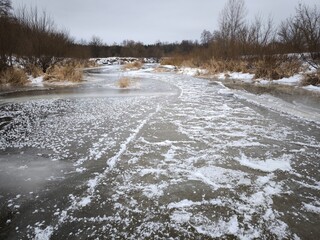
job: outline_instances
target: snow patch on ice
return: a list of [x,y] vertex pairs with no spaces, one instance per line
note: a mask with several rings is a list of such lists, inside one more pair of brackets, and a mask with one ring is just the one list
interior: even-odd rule
[[38,240],[49,240],[51,237],[53,233],[53,227],[51,226],[46,227],[45,229],[41,229],[38,227],[35,228],[35,238],[33,239]]
[[229,89],[220,89],[218,92],[218,94],[226,96],[232,96],[235,94]]
[[303,203],[304,207],[304,209],[308,211],[308,212],[317,213],[315,214],[320,214],[320,206],[316,206],[311,204]]
[[155,198],[157,198],[163,195],[164,194],[163,189],[164,189],[169,185],[166,183],[162,183],[160,184],[150,184],[144,187],[143,190],[143,195],[144,195],[150,199]]
[[80,202],[79,201],[79,206],[84,207],[90,204],[91,202],[91,196],[87,196],[83,198],[82,198]]
[[283,78],[278,80],[273,80],[272,82],[277,84],[290,85],[299,85],[299,84],[303,77],[301,74],[297,74],[295,75],[287,78]]
[[185,208],[190,207],[196,205],[201,205],[201,203],[199,202],[194,202],[190,200],[186,199],[183,200],[179,202],[175,202],[171,203],[167,206],[168,209],[181,208]]
[[285,154],[281,157],[277,159],[264,159],[266,160],[253,159],[248,157],[242,153],[240,157],[235,158],[240,164],[253,169],[262,171],[263,172],[273,172],[277,170],[288,171],[292,170],[291,169],[290,161],[292,157],[293,156]]
[[190,218],[192,215],[192,214],[187,212],[181,211],[174,211],[170,216],[171,221],[172,221],[179,224],[187,223],[190,219]]
[[[213,238],[218,238],[226,235],[227,234],[233,235],[237,235],[239,231],[239,224],[238,219],[236,215],[235,215],[226,220],[220,219],[216,222],[213,222],[207,218],[202,216],[197,218],[196,216],[194,220],[191,217],[191,221],[190,219],[191,224],[199,233],[204,234]],[[257,237],[254,234],[253,237]],[[192,222],[194,221],[195,223]]]
[[302,87],[304,88],[304,89],[317,92],[320,92],[320,86],[309,85],[309,86]]

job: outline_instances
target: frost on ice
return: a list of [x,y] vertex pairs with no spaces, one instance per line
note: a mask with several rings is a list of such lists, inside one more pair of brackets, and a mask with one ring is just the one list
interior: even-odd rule
[[[93,82],[89,87],[98,87],[100,95],[60,96],[22,101],[17,99],[0,107],[11,120],[1,131],[0,149],[8,154],[0,157],[0,176],[6,177],[4,169],[20,177],[20,182],[40,183],[25,185],[28,189],[10,188],[18,191],[11,196],[0,198],[9,207],[20,211],[15,220],[20,227],[17,236],[29,236],[36,239],[63,238],[100,238],[106,235],[111,238],[138,239],[224,238],[228,236],[241,239],[268,238],[272,239],[313,237],[320,233],[318,228],[319,198],[319,125],[315,122],[306,122],[304,118],[294,119],[280,111],[269,109],[267,100],[239,91],[235,92],[220,85],[189,76],[167,73],[161,74],[148,71],[130,71],[128,77],[138,77],[142,80],[139,89],[123,91],[111,87],[119,74],[110,67],[101,69],[102,74],[92,73]],[[51,162],[52,170],[37,179],[32,176],[27,177],[26,172],[42,167],[38,163],[44,161]],[[28,224],[22,221],[28,217]],[[300,224],[302,218],[305,224]]]

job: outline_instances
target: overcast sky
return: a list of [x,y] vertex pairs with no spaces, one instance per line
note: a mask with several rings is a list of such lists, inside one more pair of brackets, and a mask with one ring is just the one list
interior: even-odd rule
[[[120,0],[12,0],[15,9],[21,6],[37,6],[39,10],[44,10],[52,17],[59,28],[67,29],[71,35],[77,40],[83,39],[88,40],[94,35],[100,37],[105,43],[110,44],[115,42],[120,43],[124,40],[128,39],[148,43],[154,43],[158,40],[164,42],[174,42],[184,40],[199,40],[202,31],[205,29],[212,31],[218,28],[218,24],[219,14],[228,0]],[[287,17],[294,14],[294,9],[301,2],[312,6],[317,4],[319,7],[318,0],[245,0],[248,11],[248,19],[252,18],[257,14],[267,17],[271,14],[276,24]]]

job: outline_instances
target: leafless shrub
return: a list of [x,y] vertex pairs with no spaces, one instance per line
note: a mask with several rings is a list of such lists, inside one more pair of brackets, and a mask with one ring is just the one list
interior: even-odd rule
[[22,85],[28,82],[27,76],[23,70],[22,69],[14,68],[9,68],[0,73],[0,83],[3,84]]

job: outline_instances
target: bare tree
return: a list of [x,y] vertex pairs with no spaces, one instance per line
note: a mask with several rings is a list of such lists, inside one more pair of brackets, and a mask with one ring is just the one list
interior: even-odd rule
[[237,41],[243,32],[245,27],[246,27],[245,20],[246,15],[247,11],[246,9],[244,0],[229,0],[220,14],[219,25],[219,37],[221,41],[221,46],[224,52],[224,57],[228,57],[236,55],[238,50]]
[[246,9],[244,0],[229,0],[220,14],[220,31],[222,35],[223,38],[230,40],[234,40],[236,39],[238,34],[245,25],[245,19],[247,11]]
[[316,6],[311,7],[304,4],[300,4],[296,10],[295,25],[296,23],[299,30],[300,30],[303,36],[309,52],[313,52],[318,51],[320,50],[320,9]]
[[287,52],[299,52],[303,51],[304,47],[304,42],[302,33],[300,29],[296,23],[295,22],[294,18],[289,18],[281,23],[278,31],[279,41],[279,42],[283,44]]
[[208,44],[212,41],[212,37],[213,37],[211,32],[207,30],[203,30],[203,32],[201,34],[201,44],[206,45],[204,46],[208,46]]
[[53,19],[44,11],[39,14],[37,8],[33,8],[27,9],[26,7],[22,7],[16,11],[15,17],[21,26],[21,30],[24,37],[21,41],[21,43],[23,46],[18,53],[24,57],[27,57],[28,62],[32,64],[37,65],[42,68],[43,71],[46,72],[50,65],[60,60],[61,57],[64,57],[67,51],[67,47],[71,44],[72,40],[71,40],[67,31],[58,31],[55,26]]
[[0,0],[0,15],[1,17],[5,16],[9,16],[11,11],[12,11],[12,5],[11,0]]
[[285,44],[291,46],[294,50],[299,51],[304,51],[315,52],[320,51],[320,9],[316,6],[312,7],[312,8],[304,4],[300,4],[296,10],[296,13],[294,17],[292,17],[281,23],[278,34],[281,41]]
[[262,47],[264,47],[273,39],[274,33],[273,22],[271,18],[269,16],[269,18],[265,23],[263,20],[261,16],[257,15],[255,18],[255,20],[252,24],[250,30],[249,41],[253,43]]
[[92,36],[91,41],[90,40],[89,44],[91,51],[92,58],[93,57],[97,58],[98,57],[102,57],[100,56],[101,54],[101,47],[103,46],[103,42],[101,38],[97,36]]

